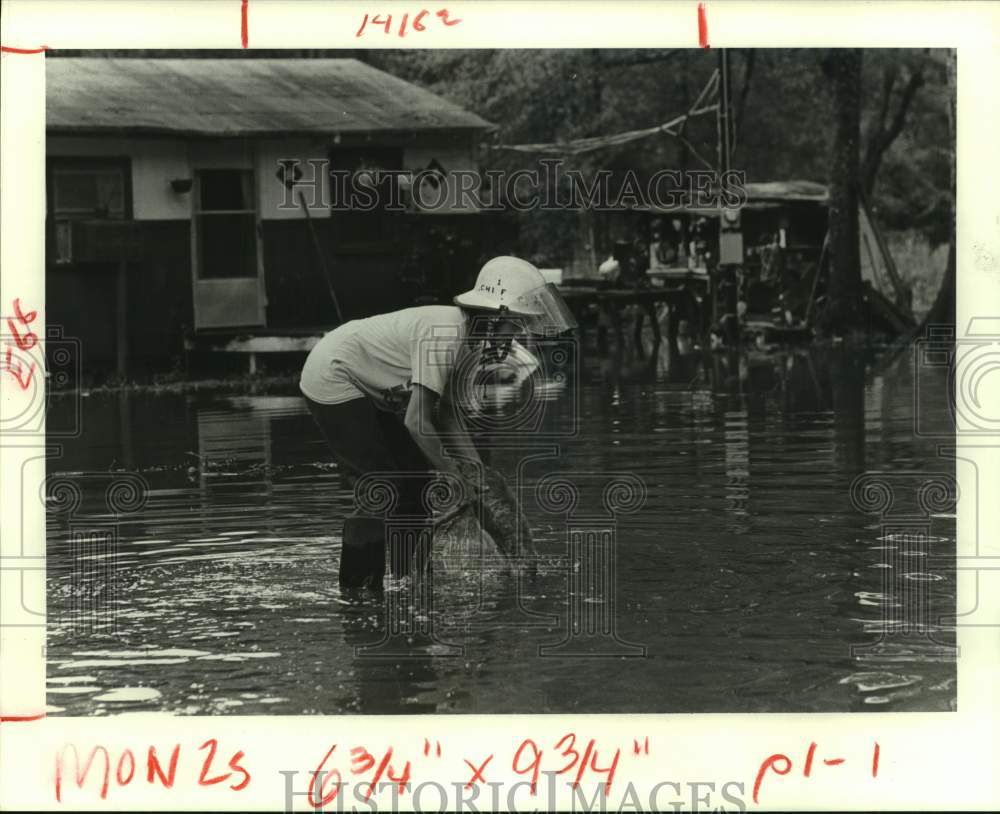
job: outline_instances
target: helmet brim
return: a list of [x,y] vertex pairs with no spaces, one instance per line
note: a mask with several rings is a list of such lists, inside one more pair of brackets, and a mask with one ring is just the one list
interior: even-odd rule
[[453,303],[458,306],[469,309],[496,312],[499,310],[494,299],[488,297],[485,293],[474,290],[470,290],[458,295],[453,298]]
[[554,284],[544,284],[524,295],[520,296],[512,307],[501,307],[485,292],[473,290],[458,295],[453,299],[454,304],[467,309],[525,319],[527,332],[542,335],[554,335],[577,329],[577,321]]
[[458,306],[467,309],[498,314],[502,313],[515,317],[535,317],[537,313],[506,306],[498,306],[495,299],[484,292],[471,290],[453,297],[453,303]]

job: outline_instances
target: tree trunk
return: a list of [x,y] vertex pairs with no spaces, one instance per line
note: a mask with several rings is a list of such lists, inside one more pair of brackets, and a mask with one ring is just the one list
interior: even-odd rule
[[932,325],[943,325],[956,326],[956,293],[957,279],[956,256],[955,219],[956,168],[955,159],[956,135],[956,53],[952,51],[947,62],[947,72],[949,96],[948,107],[949,136],[950,140],[948,147],[951,151],[951,213],[952,225],[946,269],[937,295],[921,326],[922,333],[926,333],[927,328]]
[[861,326],[863,318],[861,305],[862,285],[860,260],[858,215],[859,191],[860,100],[861,84],[862,51],[858,49],[836,49],[829,52],[824,67],[833,84],[835,128],[830,186],[829,229],[829,248],[830,268],[827,295],[821,326],[826,333],[842,333]]

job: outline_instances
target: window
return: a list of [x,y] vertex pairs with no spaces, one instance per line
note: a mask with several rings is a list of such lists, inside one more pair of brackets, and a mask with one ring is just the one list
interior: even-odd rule
[[124,214],[124,181],[121,169],[57,168],[53,170],[53,212],[58,217],[107,217],[122,218]]
[[72,261],[72,221],[89,219],[125,219],[127,215],[127,162],[119,160],[84,159],[80,160],[62,160],[50,166],[50,209],[54,232],[54,254],[56,263],[64,264]]
[[204,279],[257,277],[258,273],[257,258],[257,216],[254,201],[253,176],[250,170],[201,170],[197,174],[195,225],[196,235],[198,277]]
[[[398,181],[387,175],[376,182],[380,172],[402,170],[403,154],[402,149],[371,147],[362,149],[338,148],[331,151],[331,170],[348,174],[343,177],[334,176],[333,181],[340,187],[331,194],[333,206],[331,221],[336,245],[339,250],[383,251],[399,240],[399,212],[386,211],[386,206],[399,195],[393,193],[393,187]],[[356,187],[365,190],[355,202],[352,192]],[[363,208],[344,208],[345,203],[354,204],[359,201]],[[376,202],[372,209],[364,209],[368,201]]]

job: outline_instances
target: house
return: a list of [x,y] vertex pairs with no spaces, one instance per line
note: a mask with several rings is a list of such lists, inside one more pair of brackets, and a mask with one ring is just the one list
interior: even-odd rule
[[[428,289],[458,291],[473,277],[490,216],[452,196],[437,207],[343,211],[330,205],[336,191],[325,168],[344,171],[351,180],[374,169],[421,172],[432,181],[460,170],[476,170],[479,144],[491,124],[445,99],[355,59],[113,59],[64,57],[47,59],[47,321],[81,341],[84,369],[116,367],[121,372],[161,368],[188,348],[299,350],[338,322],[330,286],[346,319],[410,304]],[[298,162],[294,175],[280,172],[282,161]],[[298,179],[289,189],[282,180]]]

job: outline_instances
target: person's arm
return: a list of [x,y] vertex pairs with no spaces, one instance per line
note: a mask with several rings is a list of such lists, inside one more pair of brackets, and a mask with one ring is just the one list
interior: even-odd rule
[[445,396],[440,401],[438,411],[438,419],[441,429],[447,435],[448,446],[454,450],[460,465],[479,467],[482,462],[479,454],[467,430],[459,408],[446,392]]
[[432,389],[414,383],[404,419],[404,425],[418,446],[435,468],[443,472],[447,472],[465,480],[456,458],[444,455],[442,433],[448,433],[448,444],[457,448],[460,455],[467,456],[470,450],[474,460],[480,460],[464,428],[457,432],[453,421],[440,414],[451,410],[441,411],[437,410],[442,399]]

